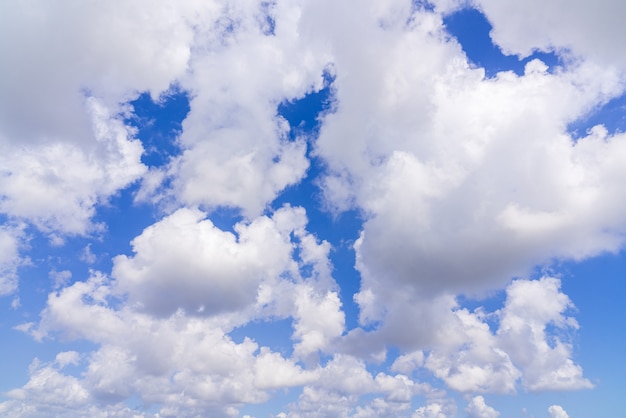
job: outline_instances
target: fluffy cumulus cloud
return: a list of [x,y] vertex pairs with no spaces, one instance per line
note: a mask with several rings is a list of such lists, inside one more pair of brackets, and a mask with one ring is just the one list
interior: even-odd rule
[[4,92],[0,101],[0,178],[1,190],[0,210],[9,216],[26,219],[47,232],[83,234],[93,229],[90,219],[94,213],[94,207],[141,176],[145,169],[140,160],[142,145],[133,138],[133,131],[123,124],[121,117],[125,110],[120,106],[141,91],[151,91],[156,97],[186,70],[193,31],[187,23],[186,13],[196,13],[193,8],[137,3],[125,5],[101,4],[95,6],[64,1],[53,6],[43,0],[26,4],[2,5],[1,20],[3,39],[0,49],[7,62],[13,63],[4,72],[0,86]]
[[[26,383],[6,392],[0,413],[9,416],[236,416],[243,407],[270,402],[274,395],[288,393],[292,400],[274,411],[281,417],[457,417],[456,393],[465,398],[468,417],[496,418],[500,413],[487,404],[482,394],[585,389],[593,386],[573,357],[574,304],[562,290],[558,273],[532,279],[533,268],[559,260],[580,260],[623,248],[626,232],[626,135],[597,125],[580,138],[571,137],[567,126],[625,91],[623,46],[607,33],[615,16],[605,1],[593,6],[475,0],[493,24],[492,38],[504,51],[526,56],[536,49],[561,53],[562,65],[555,69],[536,59],[528,62],[523,73],[499,72],[490,78],[467,59],[460,44],[446,32],[442,19],[461,4],[456,0],[435,1],[433,7],[405,0],[334,2],[329,0],[225,1],[50,2],[36,1],[0,4],[0,52],[7,64],[0,87],[0,295],[16,291],[20,267],[28,263],[28,231],[42,232],[57,246],[75,237],[106,239],[107,225],[98,219],[98,209],[132,186],[136,203],[151,208],[154,216],[125,253],[95,254],[90,243],[81,243],[85,275],[69,267],[48,268],[53,284],[39,318],[15,327],[40,341],[87,342],[90,348],[67,349],[31,364]],[[177,150],[157,167],[141,161],[145,145],[129,122],[135,111],[130,103],[145,91],[157,102],[175,88],[189,98],[189,110],[172,145]],[[340,222],[345,213],[360,215],[357,240],[330,242],[317,238],[304,208],[274,202],[286,190],[295,190],[305,178],[320,189],[313,204]],[[319,131],[301,132],[279,113],[280,106],[324,89],[330,94],[328,109],[317,116]],[[349,244],[354,252],[352,263],[361,282],[349,284],[330,260]],[[243,335],[259,324],[288,327],[285,341],[273,346],[265,335]],[[495,290],[504,296],[495,309],[469,308],[462,300],[478,301]],[[216,210],[232,211],[237,220],[224,227]],[[553,404],[548,410],[551,417],[568,417],[562,407]]]
[[523,385],[531,390],[590,388],[592,384],[582,377],[582,368],[571,360],[571,345],[557,337],[549,338],[545,329],[550,325],[565,330],[579,328],[576,319],[565,315],[566,311],[572,304],[568,297],[559,290],[560,282],[553,278],[544,278],[539,281],[514,281],[507,290],[507,301],[502,313],[498,336],[512,359],[524,369]]
[[83,140],[86,144],[76,145],[64,140],[53,140],[25,146],[19,145],[21,138],[1,143],[2,151],[0,186],[2,197],[0,201],[0,211],[10,217],[28,220],[43,231],[50,233],[85,234],[101,227],[90,223],[97,204],[105,203],[108,198],[141,176],[145,169],[140,160],[143,149],[139,141],[132,138],[132,131],[113,115],[95,98],[85,98],[84,111],[90,114],[93,132]]
[[[502,72],[492,80],[484,80],[482,70],[469,68],[464,60],[454,59],[459,47],[453,43],[436,42],[437,33],[423,21],[414,23],[416,29],[398,37],[391,46],[386,43],[379,76],[370,81],[336,78],[338,110],[326,118],[317,144],[319,153],[327,157],[335,173],[327,179],[329,205],[340,208],[355,204],[369,215],[357,248],[362,261],[363,288],[378,292],[378,283],[392,282],[423,294],[435,295],[444,291],[472,292],[499,285],[509,277],[526,273],[529,265],[545,262],[553,257],[582,258],[604,251],[616,251],[622,243],[625,222],[619,212],[605,213],[595,210],[610,201],[615,208],[616,175],[620,168],[610,160],[624,159],[624,135],[609,136],[599,127],[576,144],[565,132],[566,124],[585,113],[592,105],[622,91],[616,74],[588,63],[553,75],[538,60],[529,63],[523,76]],[[432,47],[436,52],[423,76],[419,77],[420,64],[412,63],[408,45],[421,51]],[[359,93],[350,94],[350,82],[360,86]],[[359,151],[349,153],[337,148],[346,146]],[[395,84],[400,91],[392,95]],[[343,68],[337,63],[338,75]],[[418,38],[416,32],[427,32]]]
[[[335,362],[322,369],[314,365],[306,369],[297,361],[299,357],[326,352],[331,343],[343,332],[344,318],[333,280],[328,274],[328,244],[318,241],[305,231],[306,215],[302,209],[286,207],[276,212],[272,218],[261,217],[235,228],[236,234],[218,230],[198,211],[180,210],[147,229],[133,241],[135,257],[120,256],[115,259],[114,279],[95,271],[86,281],[78,281],[49,295],[47,305],[38,324],[24,324],[21,328],[40,340],[59,335],[66,339],[85,339],[98,345],[96,350],[82,356],[75,352],[60,352],[55,362],[48,364],[36,361],[31,365],[30,379],[26,385],[7,394],[12,399],[1,406],[7,411],[26,411],[33,416],[82,414],[93,402],[111,405],[105,412],[114,416],[129,396],[137,393],[145,403],[161,405],[160,416],[201,415],[211,411],[212,416],[232,415],[239,404],[265,402],[273,390],[310,383],[324,377],[330,383]],[[294,317],[293,338],[296,342],[293,359],[247,338],[237,343],[228,333],[254,319],[268,319],[277,317]],[[174,270],[182,253],[197,251],[198,263],[189,265],[187,270]],[[85,367],[80,377],[63,371],[69,365]],[[345,381],[348,392],[359,386],[359,381]],[[299,262],[294,261],[292,254],[297,249],[301,255]],[[161,294],[164,300],[153,300]],[[72,402],[61,401],[69,396]],[[299,295],[289,299],[288,294]]]
[[113,276],[117,281],[120,291],[130,294],[130,303],[139,305],[148,312],[161,315],[170,315],[181,308],[190,313],[211,314],[227,310],[238,310],[254,302],[256,298],[256,292],[261,282],[277,276],[282,272],[290,269],[292,247],[288,237],[280,232],[280,226],[267,217],[259,218],[249,225],[240,224],[236,227],[237,235],[217,229],[210,220],[202,219],[207,215],[197,210],[182,209],[148,228],[132,242],[135,255],[131,257],[121,255],[114,259]]
[[500,414],[495,409],[491,407],[486,404],[484,398],[481,396],[473,397],[465,410],[470,418],[497,418]]
[[300,181],[309,166],[305,139],[290,140],[288,136],[289,124],[277,114],[277,104],[297,98],[323,87],[323,72],[328,63],[327,54],[302,41],[297,24],[300,11],[293,2],[261,2],[249,1],[236,4],[225,2],[221,5],[219,18],[209,25],[202,21],[196,29],[190,71],[178,82],[192,95],[190,112],[184,122],[180,145],[184,151],[160,175],[172,179],[172,187],[164,189],[147,187],[146,193],[156,200],[172,197],[187,205],[199,205],[210,208],[225,206],[239,208],[247,216],[256,216],[286,187]]
[[551,405],[548,409],[548,411],[550,418],[569,418],[569,416],[565,410],[559,405]]

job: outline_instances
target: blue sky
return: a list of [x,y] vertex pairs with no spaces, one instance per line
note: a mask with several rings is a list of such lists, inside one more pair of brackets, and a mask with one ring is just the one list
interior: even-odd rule
[[0,5],[1,55],[5,57],[0,80],[0,397],[0,417],[166,417],[170,416],[491,418],[500,417],[619,417],[626,406],[623,396],[626,277],[626,56],[620,34],[626,9],[607,0],[594,5],[493,0],[377,1],[278,0],[151,2],[41,2]]

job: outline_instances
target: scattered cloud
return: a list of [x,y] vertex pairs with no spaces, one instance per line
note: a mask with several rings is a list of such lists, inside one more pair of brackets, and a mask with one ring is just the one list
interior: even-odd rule
[[483,397],[481,396],[477,396],[472,398],[465,411],[470,418],[496,418],[500,416],[500,413],[493,408],[487,405]]
[[550,418],[569,418],[569,416],[567,413],[561,406],[557,405],[552,405],[548,408],[548,412],[550,416]]

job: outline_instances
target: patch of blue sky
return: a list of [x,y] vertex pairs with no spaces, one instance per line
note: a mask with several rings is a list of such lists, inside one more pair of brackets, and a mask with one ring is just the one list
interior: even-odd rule
[[237,223],[244,221],[244,217],[242,216],[241,211],[237,208],[229,207],[225,206],[221,206],[212,210],[207,218],[220,230],[230,232],[236,235],[237,234],[234,227]]
[[[549,417],[548,412],[548,408],[552,405],[560,405],[568,412],[570,417],[595,417],[618,418],[621,416],[606,410],[606,406],[596,404],[598,398],[593,395],[594,390],[582,390],[573,392],[557,391],[530,392],[521,388],[519,388],[520,396],[492,394],[484,395],[487,404],[500,412],[501,417],[517,417],[521,418],[542,417]],[[603,410],[603,414],[597,412]]]
[[[134,100],[129,103],[133,110],[126,118],[125,123],[136,129],[135,137],[141,141],[144,149],[141,162],[150,167],[161,167],[167,164],[182,151],[178,143],[178,137],[182,131],[182,124],[190,109],[189,96],[187,92],[174,85],[156,101],[146,92],[142,93]],[[161,216],[158,208],[148,203],[135,203],[134,198],[140,184],[135,182],[109,198],[107,202],[97,206],[94,222],[104,224],[106,228],[98,239],[93,239],[90,248],[95,255],[96,267],[106,272],[112,267],[112,257],[119,254],[128,254],[132,252],[131,241]]]
[[[560,270],[563,276],[562,285],[563,292],[568,295],[576,307],[575,317],[580,327],[575,340],[575,358],[584,369],[585,374],[597,387],[590,391],[582,391],[571,397],[568,401],[578,416],[597,416],[618,417],[626,408],[626,399],[623,395],[623,376],[626,371],[626,358],[623,353],[626,346],[626,323],[624,319],[624,300],[626,300],[626,250],[616,254],[607,254],[579,263],[572,262],[562,263]],[[605,413],[599,413],[593,409],[592,405],[603,406]]]
[[[85,248],[90,240],[83,237],[69,237],[65,239],[63,245],[56,245],[50,242],[49,235],[30,227],[27,232],[29,238],[28,243],[29,250],[28,255],[29,261],[19,268],[21,278],[18,294],[21,300],[22,310],[31,308],[38,313],[41,307],[41,302],[45,302],[49,291],[55,288],[55,281],[61,285],[67,285],[73,283],[76,279],[81,280],[88,274],[88,268],[82,260]],[[71,272],[72,278],[54,274],[65,271]]]
[[182,131],[182,122],[190,111],[189,97],[188,93],[177,86],[173,86],[155,102],[149,94],[145,92],[129,103],[132,107],[133,111],[124,122],[137,129],[137,136],[142,142],[144,150],[141,161],[148,166],[155,167],[167,164],[173,156],[179,155],[181,150],[176,139]]
[[[363,220],[357,209],[334,215],[325,209],[318,181],[325,172],[324,162],[312,155],[310,143],[307,153],[311,164],[304,179],[297,184],[287,188],[272,203],[273,211],[287,204],[306,208],[308,220],[307,229],[319,239],[328,241],[332,246],[330,257],[333,267],[333,276],[338,283],[343,309],[346,315],[346,324],[348,330],[358,326],[358,308],[353,298],[360,286],[360,276],[354,268],[355,256],[353,246],[362,228]],[[328,72],[324,73],[325,87],[317,92],[312,92],[300,99],[281,103],[278,107],[278,113],[288,121],[291,127],[289,135],[293,138],[303,135],[311,142],[317,137],[320,124],[320,117],[326,112],[331,111],[333,102],[332,91],[333,76]]]
[[322,89],[310,92],[301,98],[281,102],[277,108],[277,113],[289,122],[290,127],[289,138],[294,139],[300,136],[305,136],[306,138],[313,139],[317,136],[321,122],[320,117],[326,112],[331,110],[333,102],[332,85],[335,77],[328,71],[323,72],[324,85]]
[[[98,345],[85,340],[70,340],[62,335],[52,335],[41,341],[34,340],[32,336],[11,327],[6,327],[4,325],[0,327],[0,341],[11,341],[11,344],[0,344],[0,355],[11,360],[3,362],[0,377],[0,400],[6,399],[5,393],[10,390],[22,386],[29,381],[29,367],[36,358],[41,364],[52,364],[58,353],[68,351],[76,351],[84,355],[96,349]],[[78,376],[84,371],[84,363],[82,360],[77,366],[65,367],[64,373]],[[25,318],[21,321],[12,319],[13,324],[22,322],[23,323],[37,318]]]
[[626,93],[609,101],[593,109],[587,114],[580,118],[570,123],[567,127],[568,133],[576,140],[588,135],[590,131],[594,126],[601,125],[605,127],[609,135],[626,132]]
[[239,344],[243,342],[245,338],[249,338],[257,343],[261,347],[270,347],[272,351],[277,352],[288,359],[293,353],[293,346],[294,342],[291,338],[293,331],[293,318],[287,318],[281,319],[277,318],[270,318],[266,320],[255,320],[233,330],[228,334],[234,342]]
[[457,39],[470,62],[479,67],[484,68],[486,78],[493,78],[498,72],[507,71],[512,71],[519,75],[523,75],[525,65],[534,59],[538,59],[548,66],[550,72],[556,67],[562,65],[561,59],[556,53],[537,51],[527,57],[521,59],[515,55],[505,55],[499,47],[492,42],[490,35],[492,26],[484,14],[473,8],[464,8],[444,17],[444,24],[449,34]]

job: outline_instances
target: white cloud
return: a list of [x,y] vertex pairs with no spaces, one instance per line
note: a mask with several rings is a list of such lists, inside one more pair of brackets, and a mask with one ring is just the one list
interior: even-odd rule
[[[20,254],[20,249],[24,240],[24,225],[7,225],[0,225],[0,296],[12,293],[17,289],[18,281],[17,268],[26,261]],[[19,298],[16,304],[19,305]]]
[[450,418],[456,416],[456,407],[453,403],[445,402],[434,401],[428,403],[424,406],[418,408],[413,412],[412,418]]
[[465,410],[469,417],[470,418],[497,418],[501,414],[491,407],[486,404],[484,398],[481,396],[474,396],[471,400]]
[[58,289],[63,287],[67,285],[72,276],[71,271],[67,270],[58,271],[54,270],[51,270],[48,275],[53,283],[53,288]]
[[551,405],[548,409],[548,411],[550,418],[569,418],[569,416],[565,410],[560,406],[558,405]]
[[[84,357],[87,364],[80,378],[62,374],[59,368],[81,361],[77,352],[59,353],[55,363],[58,367],[47,366],[32,373],[30,381],[23,387],[8,393],[13,402],[6,407],[15,412],[20,404],[30,405],[34,411],[46,411],[58,407],[59,415],[71,415],[96,402],[102,402],[105,410],[115,411],[133,393],[145,402],[162,406],[160,414],[193,415],[213,411],[212,416],[227,416],[242,403],[256,403],[266,401],[271,390],[304,384],[316,378],[316,371],[306,371],[294,362],[247,338],[237,344],[222,330],[224,323],[217,318],[203,318],[184,315],[181,311],[167,318],[160,319],[132,310],[127,305],[115,310],[112,303],[110,286],[102,275],[95,275],[86,282],[77,282],[55,294],[50,295],[47,309],[43,312],[41,325],[34,335],[50,336],[59,331],[68,338],[84,338],[97,344],[98,348]],[[40,398],[36,396],[42,389],[54,394],[70,392],[76,394],[76,402],[63,402],[64,397],[54,396]]]
[[510,356],[499,344],[496,337],[491,332],[488,325],[480,318],[464,309],[454,311],[457,319],[449,324],[443,332],[438,343],[427,358],[426,365],[436,376],[444,380],[450,388],[462,392],[514,393],[516,389],[516,383],[521,373],[511,360]]
[[391,370],[395,372],[400,372],[409,375],[416,369],[422,366],[424,362],[424,356],[423,352],[418,350],[405,354],[398,356],[391,366]]
[[[624,88],[617,71],[584,61],[550,74],[538,60],[529,63],[523,76],[503,72],[486,81],[483,70],[470,68],[458,44],[447,39],[437,14],[416,12],[409,21],[383,27],[370,8],[364,6],[339,22],[328,21],[323,36],[333,44],[336,111],[325,116],[315,152],[327,161],[331,174],[323,181],[329,208],[359,208],[368,218],[357,249],[363,281],[362,298],[371,290],[378,298],[382,287],[401,287],[418,294],[471,293],[502,287],[512,277],[526,274],[532,266],[558,258],[582,259],[606,251],[617,251],[622,244],[626,224],[615,181],[624,174],[615,162],[624,160],[625,140],[624,135],[607,136],[597,133],[575,143],[566,133],[567,124],[589,111],[594,106],[620,94]],[[369,48],[352,48],[355,32]],[[359,20],[358,32],[348,30],[356,26],[351,19]],[[383,310],[391,299],[376,305]]]
[[[30,380],[22,388],[9,391],[7,395],[11,398],[17,401],[27,401],[18,407],[16,412],[26,415],[32,415],[36,416],[45,411],[52,413],[63,410],[76,408],[78,411],[81,408],[87,407],[92,400],[89,393],[77,378],[63,374],[57,367],[43,363],[35,359],[30,366]],[[37,404],[44,405],[46,409],[42,410],[28,401],[31,399],[37,399]],[[64,365],[60,363],[60,368]]]
[[182,2],[172,5],[167,2],[136,2],[132,4],[107,3],[91,5],[64,1],[53,6],[45,1],[38,0],[27,4],[2,4],[1,19],[2,36],[15,41],[2,43],[2,52],[9,62],[0,85],[5,93],[0,103],[2,133],[10,139],[35,143],[55,138],[77,143],[86,142],[91,135],[90,123],[83,110],[83,93],[87,91],[104,100],[105,106],[115,108],[119,103],[135,95],[137,91],[151,91],[155,97],[169,88],[172,81],[183,75],[187,68],[194,32],[191,25],[196,20],[210,19],[216,8],[215,2]]
[[97,258],[95,254],[91,251],[91,244],[87,244],[83,249],[81,253],[80,258],[81,260],[88,264],[92,264],[96,262]]
[[296,354],[304,359],[311,354],[329,347],[330,342],[340,336],[344,329],[344,314],[341,308],[341,302],[336,292],[330,292],[320,295],[313,289],[307,286],[299,286],[296,291],[294,303],[296,307],[294,329],[294,337],[298,342],[293,346]]
[[560,292],[560,281],[555,278],[545,277],[537,281],[518,280],[513,282],[507,289],[507,300],[501,314],[500,326],[497,333],[501,345],[523,372],[522,383],[528,390],[570,390],[594,387],[591,383],[582,376],[582,368],[571,360],[572,346],[557,335],[549,336],[546,327],[551,326],[564,331],[579,328],[574,318],[566,316],[565,312],[574,306],[567,296]]
[[[576,55],[596,60],[607,65],[615,65],[626,71],[626,62],[624,58],[624,45],[618,40],[623,36],[621,18],[626,12],[626,8],[609,0],[596,2],[592,5],[581,1],[574,2],[558,1],[547,3],[539,1],[532,1],[521,4],[511,1],[476,0],[474,1],[487,16],[493,25],[492,38],[505,52],[527,56],[535,50],[570,50]],[[526,29],[532,25],[533,30]]]
[[197,28],[189,71],[179,82],[191,95],[190,111],[183,124],[183,131],[179,140],[184,152],[170,165],[167,175],[172,178],[172,189],[154,190],[154,199],[174,197],[184,205],[199,205],[210,209],[220,206],[240,208],[247,217],[257,216],[284,188],[301,180],[310,164],[306,156],[307,143],[301,138],[290,140],[288,136],[289,124],[277,114],[277,105],[286,100],[292,100],[323,86],[322,72],[328,63],[327,54],[302,41],[298,26],[300,12],[297,2],[273,2],[268,10],[275,23],[273,36],[264,36],[267,27],[258,23],[265,19],[263,2],[250,1],[224,5],[221,16],[214,26],[202,24]]
[[219,230],[198,210],[181,209],[148,228],[132,242],[135,255],[131,257],[121,255],[114,259],[113,275],[117,280],[120,292],[128,293],[131,302],[151,313],[168,316],[180,308],[191,314],[197,313],[208,315],[224,311],[241,309],[255,302],[259,285],[265,280],[270,279],[291,268],[292,245],[289,238],[289,231],[282,233],[271,218],[261,217],[248,224],[241,223],[235,227],[237,235]]
[[121,105],[142,91],[150,91],[155,98],[186,72],[194,34],[193,23],[213,14],[214,4],[206,2],[183,2],[172,5],[166,2],[142,2],[130,4],[105,3],[90,5],[64,1],[53,6],[43,0],[27,4],[2,4],[0,15],[0,26],[3,39],[12,39],[0,45],[0,53],[10,65],[6,66],[0,85],[3,93],[0,103],[0,185],[2,192],[0,211],[10,216],[28,220],[47,233],[86,234],[97,228],[90,222],[97,206],[141,176],[145,169],[140,161],[143,146],[133,138],[133,131],[122,123],[121,116],[127,109]]
[[[305,385],[321,379],[347,392],[359,387],[359,382],[348,379],[340,384],[336,377],[353,363],[332,363],[321,369],[316,361],[304,368],[297,356],[307,357],[328,349],[344,328],[344,316],[330,271],[329,244],[318,240],[306,231],[306,214],[302,208],[284,207],[269,217],[264,216],[236,225],[235,234],[217,229],[201,211],[182,209],[146,229],[133,241],[134,257],[120,256],[115,259],[115,280],[95,271],[87,281],[77,281],[50,294],[39,324],[25,324],[18,328],[40,340],[58,335],[65,339],[85,339],[97,345],[91,353],[64,352],[58,355],[54,364],[44,367],[50,392],[58,393],[76,389],[85,394],[83,407],[99,402],[108,406],[104,410],[113,416],[133,394],[148,404],[160,405],[159,414],[229,416],[235,413],[241,404],[265,402],[274,390]],[[248,338],[236,343],[227,333],[256,319],[268,319],[293,317],[294,358],[289,358]],[[43,415],[52,408],[61,416],[82,410],[80,404],[52,405],[48,398],[32,398],[43,381],[37,371],[25,386],[10,393],[11,400],[2,406],[13,413],[28,405],[34,409],[24,416]],[[146,296],[149,286],[158,287],[171,297],[161,310],[162,302],[151,304]],[[63,374],[61,369],[68,364],[75,365],[85,365],[80,377]],[[184,278],[188,294],[176,288]],[[387,383],[384,390],[390,393],[397,390]],[[363,367],[363,372],[374,386],[372,377]],[[296,249],[300,260],[292,259]],[[229,280],[220,282],[229,273]]]
[[[622,205],[613,198],[619,167],[613,162],[624,158],[625,141],[621,134],[612,138],[596,133],[574,144],[563,131],[567,120],[583,110],[572,105],[589,106],[588,93],[582,94],[571,75],[529,74],[523,77],[503,75],[494,81],[484,81],[472,76],[470,70],[458,68],[458,73],[442,73],[442,86],[419,97],[430,97],[434,117],[428,122],[417,122],[412,126],[394,118],[382,125],[380,135],[363,134],[361,147],[374,148],[384,137],[389,147],[400,130],[415,140],[408,145],[398,142],[396,151],[381,151],[379,156],[356,164],[348,161],[358,204],[370,215],[358,246],[365,289],[369,288],[370,278],[407,287],[421,293],[435,294],[445,291],[470,293],[502,285],[509,277],[525,274],[530,267],[556,257],[580,259],[621,248],[625,222],[619,214]],[[339,138],[333,128],[340,121],[347,126],[362,125],[358,118],[342,118],[341,109],[322,130],[322,140],[337,142]],[[552,97],[570,97],[566,106],[552,101]],[[598,213],[597,207],[608,207],[605,213]],[[472,109],[467,112],[457,112],[457,108]]]
[[[328,363],[319,369],[317,379],[304,387],[297,403],[291,407],[295,410],[288,416],[295,417],[324,417],[328,416],[383,417],[406,416],[409,411],[412,399],[416,396],[423,396],[440,395],[428,385],[416,382],[404,375],[399,374],[394,376],[382,372],[373,376],[368,370],[364,362],[350,355],[335,355]],[[374,395],[373,399],[367,402],[360,400],[363,395]]]
[[[626,156],[625,135],[609,135],[600,126],[576,143],[566,132],[566,126],[594,107],[622,93],[623,84],[618,71],[584,60],[552,73],[539,61],[530,61],[521,77],[509,71],[485,80],[483,70],[470,68],[457,43],[446,41],[438,15],[418,12],[410,22],[382,26],[366,5],[338,23],[331,19],[325,27],[327,39],[333,44],[336,111],[325,116],[315,152],[327,162],[331,174],[322,183],[326,190],[327,205],[337,209],[358,208],[367,218],[355,247],[362,286],[355,299],[360,309],[360,323],[374,331],[352,330],[343,341],[345,351],[371,358],[388,344],[407,350],[430,349],[426,366],[455,390],[471,392],[515,392],[520,382],[528,390],[588,388],[592,386],[572,359],[572,349],[565,340],[539,333],[529,340],[505,331],[512,314],[513,298],[501,313],[501,329],[495,334],[482,319],[457,307],[454,295],[461,293],[474,295],[502,287],[514,276],[526,276],[534,266],[558,259],[581,260],[607,251],[614,252],[623,247],[626,223],[623,191],[618,188]],[[550,325],[567,332],[573,322],[557,322],[559,315],[541,319],[539,328]],[[368,48],[353,48],[352,19],[359,20],[359,38]],[[538,360],[528,361],[507,337],[519,341]],[[551,293],[550,279],[530,284]],[[536,307],[527,299],[530,312]]]
[[[133,139],[134,132],[120,120],[132,110],[125,103],[147,90],[155,100],[175,84],[190,92],[191,108],[179,143],[185,151],[168,169],[173,190],[157,191],[166,177],[164,171],[152,170],[149,180],[140,194],[145,199],[155,193],[180,199],[174,206],[182,204],[242,208],[247,216],[257,216],[279,191],[301,179],[309,165],[304,140],[289,141],[286,122],[275,114],[278,103],[286,99],[290,100],[322,86],[321,73],[328,59],[302,46],[297,30],[298,8],[284,1],[270,7],[258,1],[231,3],[221,1],[147,2],[119,5],[111,3],[88,6],[64,2],[54,7],[40,0],[27,5],[2,6],[2,38],[20,41],[2,44],[0,52],[10,64],[0,85],[5,93],[0,101],[0,156],[1,211],[10,216],[26,219],[48,233],[86,234],[98,229],[91,222],[96,206],[146,173],[140,161],[142,145]],[[264,35],[267,12],[276,22],[274,37]]]
[[14,218],[28,220],[45,232],[54,233],[85,234],[102,227],[91,223],[91,219],[95,212],[95,206],[105,202],[109,197],[141,176],[145,168],[139,159],[143,150],[140,142],[132,138],[132,131],[113,115],[95,97],[85,100],[85,112],[90,113],[93,131],[85,140],[85,145],[74,145],[70,141],[52,140],[39,144],[21,145],[18,137],[14,143],[0,140],[1,158],[0,188],[2,192],[0,211]]
[[[514,280],[507,288],[507,299],[500,310],[486,314],[481,308],[473,312],[458,307],[453,298],[447,296],[428,301],[414,297],[402,290],[383,293],[384,300],[392,300],[394,304],[389,304],[377,327],[367,332],[353,330],[344,337],[340,346],[343,350],[366,358],[390,343],[400,347],[407,352],[396,359],[390,368],[409,374],[423,366],[445,382],[449,388],[464,393],[516,393],[520,385],[530,391],[551,390],[570,390],[591,388],[592,384],[583,376],[581,367],[572,360],[572,349],[568,335],[577,330],[577,321],[566,313],[574,307],[567,296],[560,291],[560,281],[555,278],[545,277],[539,280]],[[361,352],[363,344],[371,351],[367,353]],[[406,318],[420,318],[420,321],[406,321]]]

